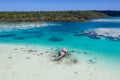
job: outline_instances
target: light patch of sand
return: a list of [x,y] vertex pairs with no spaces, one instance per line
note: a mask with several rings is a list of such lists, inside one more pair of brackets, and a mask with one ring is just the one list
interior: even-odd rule
[[120,19],[92,19],[94,20],[90,20],[93,22],[120,22]]
[[24,45],[26,46],[16,45],[4,44],[0,44],[0,80],[119,80],[120,78],[120,72],[116,69],[110,69],[106,67],[105,66],[105,65],[99,62],[95,64],[89,63],[92,61],[86,61],[87,58],[89,58],[89,57],[85,58],[85,56],[81,55],[80,61],[77,62],[79,63],[70,63],[69,61],[70,59],[65,58],[60,62],[52,61],[51,58],[52,58],[51,56],[55,54],[54,50],[51,49],[47,47],[39,47]]
[[29,28],[40,27],[53,26],[60,26],[61,24],[52,23],[44,22],[25,22],[11,23],[6,23],[2,22],[4,23],[1,22],[0,27],[1,31],[6,31],[16,29],[24,29]]
[[120,28],[96,28],[98,29],[93,29],[93,31],[94,31],[99,35],[107,36],[118,37],[120,36]]

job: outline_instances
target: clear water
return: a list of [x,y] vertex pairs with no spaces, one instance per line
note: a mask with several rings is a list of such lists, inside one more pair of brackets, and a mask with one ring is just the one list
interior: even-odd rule
[[105,18],[99,19],[95,19],[91,20],[95,22],[97,21],[99,21],[102,22],[100,21],[105,22],[120,22],[120,18],[118,17],[111,17],[113,18],[109,17],[111,18]]
[[[61,47],[66,47],[70,50],[81,51],[85,51],[95,56],[102,56],[104,59],[113,61],[114,62],[120,63],[120,41],[113,41],[106,39],[94,39],[84,36],[74,36],[75,33],[78,32],[91,29],[98,28],[120,28],[120,22],[94,22],[90,21],[92,22],[52,22],[49,24],[57,24],[53,26],[51,26],[47,25],[43,27],[36,27],[21,29],[14,28],[10,29],[2,27],[4,25],[8,26],[9,27],[8,23],[3,23],[5,24],[0,25],[0,43],[20,44],[27,44],[41,46]],[[55,40],[57,36],[57,40],[55,41],[51,41],[51,38],[52,40],[54,36]],[[114,17],[113,19],[115,19]],[[13,22],[12,24],[14,24]]]

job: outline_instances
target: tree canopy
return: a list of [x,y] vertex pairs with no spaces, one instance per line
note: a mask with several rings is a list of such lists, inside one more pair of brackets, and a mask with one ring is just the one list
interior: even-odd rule
[[82,21],[84,21],[96,18],[102,18],[112,16],[120,16],[120,11],[38,11],[34,12],[33,11],[29,12],[0,12],[0,21],[3,22],[33,22],[48,21],[59,21],[63,22],[68,21],[66,22],[71,21],[79,21],[77,22]]

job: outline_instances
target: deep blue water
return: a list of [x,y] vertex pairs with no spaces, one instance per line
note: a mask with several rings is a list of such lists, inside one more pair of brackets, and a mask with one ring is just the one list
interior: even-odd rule
[[[46,25],[48,26],[41,27],[37,27],[21,29],[14,28],[10,29],[4,28],[3,25],[5,25],[9,27],[8,23],[3,23],[5,24],[0,25],[0,43],[4,43],[19,44],[27,44],[41,46],[61,47],[66,47],[71,50],[81,50],[85,51],[94,55],[100,55],[106,58],[110,58],[109,59],[113,58],[113,60],[115,60],[120,61],[120,41],[115,41],[107,39],[95,39],[85,36],[75,36],[76,33],[87,30],[97,28],[120,28],[120,22],[104,22],[100,21],[102,22],[52,22],[48,24],[57,24],[53,26]],[[16,23],[12,23],[10,24],[14,24]]]

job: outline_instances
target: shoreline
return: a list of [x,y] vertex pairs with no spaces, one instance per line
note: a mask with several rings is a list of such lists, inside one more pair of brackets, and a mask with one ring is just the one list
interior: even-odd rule
[[[56,48],[47,47],[39,46],[40,47],[29,45],[20,45],[4,44],[0,44],[0,71],[1,69],[0,76],[0,80],[22,80],[41,80],[39,79],[48,80],[53,80],[51,79],[58,80],[63,80],[67,79],[72,80],[81,80],[79,79],[86,80],[109,80],[119,80],[120,76],[119,76],[120,74],[119,70],[115,68],[112,69],[107,66],[101,62],[95,63],[94,61],[90,60],[91,61],[86,61],[86,58],[90,58],[89,55],[85,56],[84,54],[80,54],[80,59],[79,59],[72,54],[70,57],[66,57],[60,61],[59,62],[53,61],[52,62],[53,57],[52,56],[57,54],[56,49]],[[75,62],[74,64],[74,59],[77,59],[78,62]],[[73,62],[71,61],[72,59],[73,61]]]

